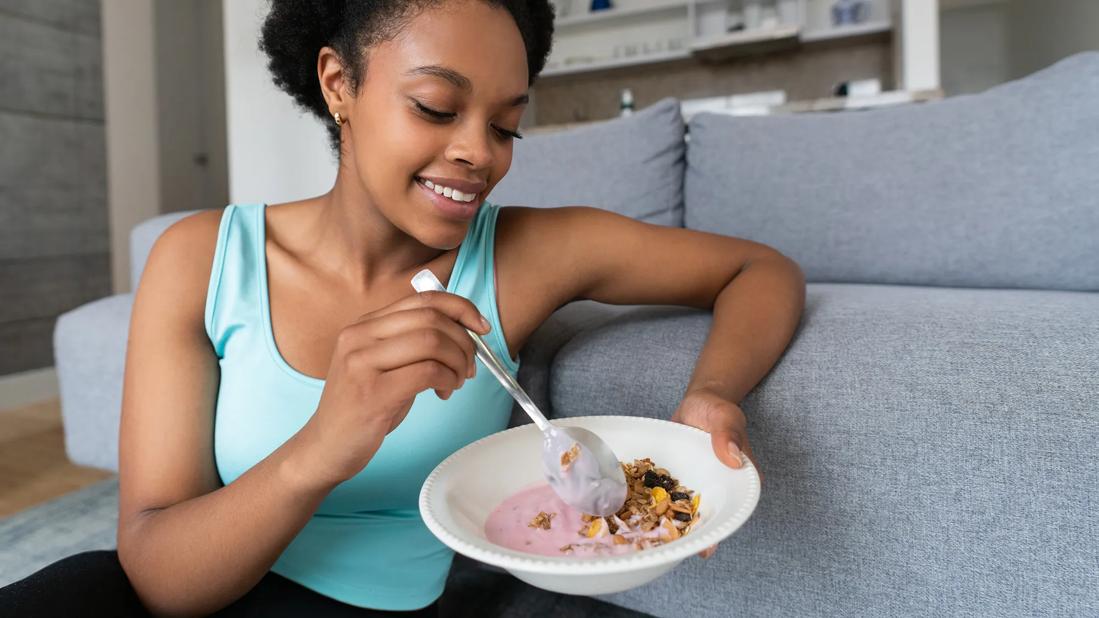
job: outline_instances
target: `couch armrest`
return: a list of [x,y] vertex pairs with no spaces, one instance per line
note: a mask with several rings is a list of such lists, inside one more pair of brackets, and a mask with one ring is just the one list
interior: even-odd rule
[[54,332],[54,352],[59,384],[62,415],[66,449],[69,459],[77,464],[115,471],[118,467],[118,436],[126,349],[133,294],[120,294],[88,303],[61,315],[57,321]]

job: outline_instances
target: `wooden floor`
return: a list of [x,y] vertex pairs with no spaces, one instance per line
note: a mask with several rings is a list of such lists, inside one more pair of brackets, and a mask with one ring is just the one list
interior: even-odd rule
[[35,505],[113,476],[110,472],[73,465],[65,455],[59,400],[53,400],[16,409],[0,410],[0,517],[10,515]]

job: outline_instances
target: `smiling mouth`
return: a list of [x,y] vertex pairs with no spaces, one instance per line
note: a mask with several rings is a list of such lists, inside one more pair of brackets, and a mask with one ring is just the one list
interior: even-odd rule
[[436,184],[429,180],[427,180],[416,176],[416,181],[430,190],[459,204],[469,204],[475,200],[479,195],[475,193],[465,193],[456,189]]

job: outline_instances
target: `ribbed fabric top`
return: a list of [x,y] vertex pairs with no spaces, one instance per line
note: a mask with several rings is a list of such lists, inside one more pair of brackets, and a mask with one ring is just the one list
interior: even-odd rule
[[[413,610],[428,605],[441,595],[453,554],[427,530],[417,510],[418,491],[431,470],[447,456],[467,444],[506,427],[513,403],[510,397],[484,367],[446,402],[429,390],[419,394],[403,423],[387,436],[373,459],[359,474],[334,488],[271,570],[320,593],[352,605],[391,610]],[[306,423],[317,407],[325,382],[295,370],[277,350],[271,325],[265,246],[265,204],[229,205],[222,216],[206,305],[205,328],[220,360],[220,382],[216,409],[214,447],[217,471],[227,485],[279,447]],[[497,310],[494,271],[494,241],[498,207],[486,202],[481,206],[460,247],[447,289],[472,301],[492,325],[486,341],[514,374],[519,364],[509,357]]]

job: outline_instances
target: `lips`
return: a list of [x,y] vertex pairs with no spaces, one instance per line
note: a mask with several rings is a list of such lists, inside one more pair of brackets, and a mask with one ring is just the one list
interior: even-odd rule
[[417,179],[421,181],[430,180],[433,184],[458,190],[464,193],[479,195],[487,186],[487,182],[480,180],[472,180],[456,178],[431,176],[418,176]]

